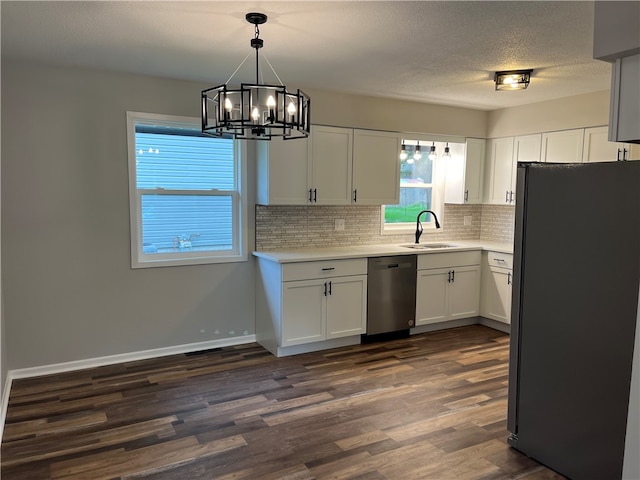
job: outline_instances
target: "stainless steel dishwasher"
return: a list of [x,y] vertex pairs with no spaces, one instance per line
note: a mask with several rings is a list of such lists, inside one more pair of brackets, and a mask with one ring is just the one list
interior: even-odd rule
[[400,255],[399,256],[375,257],[368,259],[367,294],[367,335],[374,335],[405,330],[415,326],[417,255]]

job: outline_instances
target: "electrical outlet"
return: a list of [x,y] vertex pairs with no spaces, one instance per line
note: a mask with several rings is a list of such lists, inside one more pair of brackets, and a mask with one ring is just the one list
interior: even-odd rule
[[343,219],[335,219],[335,230],[338,231],[343,231],[345,228],[345,220]]
[[472,216],[464,216],[464,226],[470,226],[472,223]]

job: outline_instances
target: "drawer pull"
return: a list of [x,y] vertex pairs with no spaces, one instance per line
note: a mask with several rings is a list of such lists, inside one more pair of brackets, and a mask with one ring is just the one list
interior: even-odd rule
[[493,258],[494,261],[498,262],[505,263],[505,260],[503,259],[497,258]]
[[323,270],[321,271],[330,271],[335,270],[335,267],[326,267],[321,269]]

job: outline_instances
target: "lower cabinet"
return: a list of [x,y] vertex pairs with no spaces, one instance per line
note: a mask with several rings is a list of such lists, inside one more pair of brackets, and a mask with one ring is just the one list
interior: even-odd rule
[[259,258],[256,291],[256,340],[274,354],[280,356],[360,342],[360,336],[366,332],[367,269],[367,259],[353,259],[291,263],[282,264]]
[[283,304],[281,346],[290,346],[365,333],[366,323],[366,275],[342,277],[331,277],[326,279],[283,282]]
[[466,252],[429,254],[419,255],[418,261],[416,307],[416,326],[424,325],[464,318],[479,316],[480,276],[481,269],[480,264],[481,255],[479,251]]
[[496,252],[483,252],[483,271],[480,312],[481,316],[505,323],[510,324],[511,310],[512,276],[512,267],[513,255]]

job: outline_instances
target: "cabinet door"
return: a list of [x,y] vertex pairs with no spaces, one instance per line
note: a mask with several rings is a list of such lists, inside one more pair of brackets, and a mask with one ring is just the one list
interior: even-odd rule
[[311,126],[310,179],[309,184],[312,191],[312,203],[320,205],[342,205],[351,203],[352,165],[352,155],[353,129],[319,126]]
[[465,267],[456,267],[452,269],[452,280],[449,284],[449,298],[448,319],[455,319],[473,317],[479,315],[480,272],[480,266],[469,266]]
[[608,137],[608,126],[588,128],[584,129],[583,154],[583,162],[602,162],[622,160],[624,158],[628,158],[629,152],[629,146],[621,143],[613,142],[609,142]]
[[368,204],[379,205],[399,203],[400,180],[400,138],[397,133],[360,130],[355,130],[353,142],[353,184],[352,201],[356,204]]
[[514,162],[539,162],[541,158],[541,148],[542,134],[534,134],[530,135],[518,136],[514,137]]
[[308,205],[308,155],[309,139],[301,139],[285,141],[277,137],[268,142],[256,142],[257,168],[257,203],[264,205]]
[[449,269],[434,269],[432,270],[419,270],[417,273],[416,308],[416,326],[441,322],[447,320],[448,291]]
[[493,139],[488,142],[487,151],[487,156],[489,164],[487,174],[486,203],[495,204],[511,204],[515,199],[515,185],[513,181],[514,162],[513,161],[513,137]]
[[609,126],[610,131],[609,137],[612,141],[637,143],[640,139],[640,90],[638,86],[640,82],[640,53],[621,58],[617,58],[612,69],[612,81]]
[[[466,145],[458,144],[454,144],[450,145],[451,157],[446,160],[445,202],[459,204],[477,204],[482,203],[486,141],[482,139],[467,138]],[[458,151],[457,146],[465,146],[464,151]]]
[[542,161],[554,163],[582,163],[582,157],[584,134],[584,129],[576,129],[562,131],[542,133]]
[[325,279],[320,280],[311,280],[284,282],[283,287],[281,346],[288,346],[326,340],[325,319],[326,302],[325,297]]
[[329,279],[326,313],[326,323],[327,339],[363,334],[366,330],[366,303],[367,281],[366,275],[346,277],[338,277]]
[[494,267],[490,266],[488,271],[483,280],[483,308],[481,314],[485,317],[506,323],[510,323],[511,292],[512,288],[511,284],[512,278],[511,270],[507,269]]

